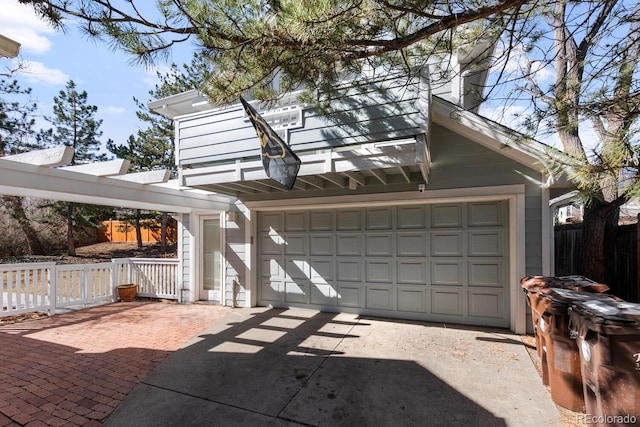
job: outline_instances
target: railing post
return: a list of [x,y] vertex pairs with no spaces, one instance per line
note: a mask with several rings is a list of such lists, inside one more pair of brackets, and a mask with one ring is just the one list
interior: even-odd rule
[[112,259],[113,266],[112,267],[112,297],[114,302],[118,300],[116,287],[121,284],[123,284],[121,278],[122,271],[123,267],[128,260],[126,259],[116,258],[118,259]]
[[49,284],[49,315],[55,314],[57,307],[57,274],[56,265],[52,265],[52,266],[48,268],[49,278],[48,282]]
[[135,283],[134,278],[134,264],[132,259],[130,258],[127,259],[128,263],[127,265],[128,267],[128,283]]
[[89,291],[90,281],[90,277],[89,268],[86,264],[82,272],[81,291],[81,295],[80,295],[82,303],[86,305],[88,301],[90,293]]

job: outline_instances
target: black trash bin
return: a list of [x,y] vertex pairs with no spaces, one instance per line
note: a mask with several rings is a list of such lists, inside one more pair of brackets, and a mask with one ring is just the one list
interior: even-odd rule
[[593,300],[575,303],[569,310],[571,334],[576,337],[577,347],[579,348],[586,412],[592,424],[603,425],[628,425],[640,422],[640,304],[611,300]]

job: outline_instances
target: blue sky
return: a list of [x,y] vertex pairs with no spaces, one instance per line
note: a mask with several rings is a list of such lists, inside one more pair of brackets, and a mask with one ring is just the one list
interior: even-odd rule
[[[20,4],[17,0],[0,0],[0,33],[22,44],[21,53],[17,59],[0,59],[0,72],[9,67],[14,67],[20,62],[27,66],[26,70],[17,76],[21,86],[32,88],[33,99],[39,103],[41,115],[52,115],[53,97],[59,94],[69,80],[74,80],[79,91],[87,91],[89,104],[98,106],[97,118],[102,120],[103,143],[109,138],[120,144],[124,144],[129,136],[137,131],[141,124],[135,115],[137,109],[133,100],[133,96],[145,102],[149,100],[149,92],[157,82],[156,71],[167,71],[172,61],[180,65],[191,60],[193,46],[188,42],[182,43],[166,63],[155,64],[157,68],[149,69],[133,62],[133,58],[119,51],[114,51],[105,43],[98,40],[90,40],[75,28],[73,24],[69,24],[67,33],[57,32],[36,17],[31,8]],[[519,103],[507,106],[494,102],[488,102],[481,110],[480,114],[513,127],[515,122],[513,114],[521,113],[528,108],[527,104]],[[520,61],[517,51],[508,61],[507,68],[518,67]],[[557,137],[548,135],[542,137],[544,142],[558,146]],[[49,129],[50,124],[41,119],[40,126]],[[552,74],[542,73],[543,78],[550,78]]]
[[[190,44],[184,43],[167,63],[157,65],[157,69],[147,69],[141,65],[132,63],[130,57],[121,52],[115,52],[102,42],[90,40],[70,25],[67,33],[57,32],[38,19],[29,7],[19,4],[18,0],[0,0],[0,33],[22,44],[20,55],[12,60],[4,58],[0,59],[0,67],[2,71],[21,62],[28,68],[16,76],[22,87],[32,87],[32,97],[40,107],[40,114],[52,115],[53,98],[59,94],[69,80],[73,80],[78,90],[88,92],[88,104],[98,106],[97,118],[102,120],[103,142],[110,138],[119,144],[125,143],[129,135],[134,134],[141,124],[135,115],[137,108],[133,100],[134,96],[143,101],[149,100],[148,91],[152,89],[157,81],[156,70],[167,70],[172,61],[180,65],[191,60]],[[46,128],[50,127],[49,123],[42,121],[41,127]]]

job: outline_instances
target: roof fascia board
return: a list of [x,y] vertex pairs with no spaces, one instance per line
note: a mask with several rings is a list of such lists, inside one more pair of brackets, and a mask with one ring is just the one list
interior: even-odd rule
[[437,96],[433,96],[432,111],[433,122],[443,126],[480,144],[500,154],[518,162],[532,169],[541,171],[544,169],[543,160],[545,156],[545,151],[553,148],[529,138],[515,131],[476,114],[465,110]]

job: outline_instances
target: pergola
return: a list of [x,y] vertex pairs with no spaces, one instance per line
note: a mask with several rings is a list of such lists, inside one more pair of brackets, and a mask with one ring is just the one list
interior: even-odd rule
[[44,198],[71,202],[154,210],[179,213],[227,211],[234,198],[200,190],[181,188],[175,180],[169,180],[169,170],[162,170],[134,173],[126,173],[130,161],[120,159],[83,165],[67,166],[70,162],[73,154],[73,148],[65,146],[8,156],[0,158],[0,194]]

